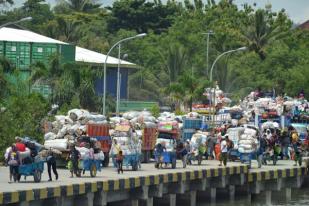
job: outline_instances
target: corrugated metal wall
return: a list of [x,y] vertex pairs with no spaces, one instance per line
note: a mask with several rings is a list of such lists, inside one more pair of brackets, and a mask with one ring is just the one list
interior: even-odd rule
[[[20,42],[14,42],[0,41],[0,55],[6,57],[12,64],[15,67],[22,71],[18,79],[11,77],[10,79],[13,83],[19,80],[17,79],[27,80],[31,76],[30,66],[31,64],[39,61],[47,65],[49,62],[51,55],[56,53],[60,54],[61,60],[63,62],[75,62],[75,45],[63,45],[47,43],[42,43]],[[36,84],[38,85],[33,85],[31,89],[32,91],[41,93],[43,96],[47,97],[51,92],[50,86],[43,84]]]
[[[107,71],[107,88],[106,86],[107,93],[114,97],[116,97],[117,91],[117,68],[108,68]],[[120,74],[121,72],[121,81],[120,98],[123,99],[127,99],[127,95],[128,75],[128,69],[126,68],[122,68]],[[103,80],[102,78],[98,78],[95,83],[95,85],[96,93],[101,96],[102,96],[103,92]]]
[[24,70],[28,69],[31,64],[38,61],[42,62],[46,64],[48,63],[51,55],[55,53],[59,53],[63,62],[75,62],[75,46],[71,45],[64,45],[45,43],[18,42],[12,42],[0,41],[0,55],[4,56],[10,60],[13,65],[19,69]]

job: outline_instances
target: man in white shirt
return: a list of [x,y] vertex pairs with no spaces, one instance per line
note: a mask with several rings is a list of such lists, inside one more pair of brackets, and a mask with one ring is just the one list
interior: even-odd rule
[[222,166],[222,161],[225,167],[227,163],[228,149],[228,142],[229,140],[227,135],[226,134],[224,139],[222,139],[220,146],[221,144],[221,149],[220,162],[219,166]]

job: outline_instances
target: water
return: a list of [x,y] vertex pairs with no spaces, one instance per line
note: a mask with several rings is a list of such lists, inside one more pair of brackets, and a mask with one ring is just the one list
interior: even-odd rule
[[[292,189],[292,196],[290,201],[286,202],[285,199],[285,193],[283,192],[272,192],[272,200],[271,205],[276,206],[309,206],[309,189],[308,187],[306,188],[296,189]],[[210,204],[209,201],[199,201],[196,206],[210,206],[208,205],[217,206],[251,206],[261,206],[266,205],[266,201],[263,197],[263,193],[258,195],[254,196],[253,195],[251,200],[249,200],[247,196],[236,197],[236,199],[232,202],[225,198],[217,198],[217,200],[216,204]]]

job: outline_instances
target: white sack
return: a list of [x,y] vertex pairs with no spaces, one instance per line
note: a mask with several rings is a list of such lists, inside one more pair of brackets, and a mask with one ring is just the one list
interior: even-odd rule
[[44,140],[51,140],[56,139],[57,135],[52,132],[49,132],[44,135]]
[[23,152],[19,152],[19,156],[21,160],[25,159],[26,157],[30,157],[30,149],[29,148],[25,148],[27,149]]
[[95,152],[94,157],[95,160],[99,160],[103,161],[105,157],[104,158],[104,154],[103,151],[98,152],[100,153],[96,153]]
[[44,144],[44,147],[47,149],[52,148],[56,149],[60,151],[63,151],[67,149],[68,147],[68,140],[66,139],[55,139],[53,140],[46,140]]

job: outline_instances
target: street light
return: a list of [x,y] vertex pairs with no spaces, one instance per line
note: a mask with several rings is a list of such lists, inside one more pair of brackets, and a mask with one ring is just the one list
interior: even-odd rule
[[17,24],[25,21],[31,21],[32,19],[32,17],[26,17],[21,19],[20,19],[16,21],[10,22],[8,22],[0,26],[0,28],[2,28],[9,25],[13,24]]
[[210,35],[214,35],[215,33],[211,30],[207,31],[209,32],[201,33],[207,35],[207,45],[206,58],[207,64],[206,73],[208,76],[209,64],[209,43]]
[[236,49],[227,51],[219,55],[215,60],[212,65],[210,72],[210,81],[212,81],[213,77],[213,75],[212,75],[214,67],[217,61],[223,56],[227,54],[239,51],[243,51],[247,50],[247,47],[243,47]]
[[[126,41],[128,41],[137,38],[141,38],[147,35],[146,33],[142,33],[134,36],[123,39],[115,43],[111,48],[106,55],[106,57],[104,63],[104,70],[103,91],[103,115],[107,114],[106,113],[106,68],[107,60],[109,56],[109,55],[114,48],[119,45],[118,58],[120,59],[120,51],[121,49],[120,44]],[[118,64],[119,64],[120,60],[118,60]],[[117,76],[119,76],[119,73],[117,73]]]
[[121,61],[123,59],[124,61],[128,56],[128,54],[124,54],[123,56],[122,59],[120,58],[121,53],[120,52],[121,44],[119,44],[118,62],[117,79],[117,92],[116,109],[116,113],[118,117],[119,115],[119,109],[121,94],[121,76],[120,69]]
[[[237,49],[231,50],[224,52],[217,57],[213,63],[210,71],[210,79],[211,83],[213,79],[213,75],[212,75],[214,67],[217,61],[223,56],[227,54],[239,51],[243,51],[247,50],[247,47],[242,47]],[[213,96],[213,102],[212,100],[213,105],[212,120],[213,125],[214,127],[215,117],[215,109],[216,101],[215,103],[216,93],[216,85],[214,85]],[[215,84],[217,84],[216,82]]]

